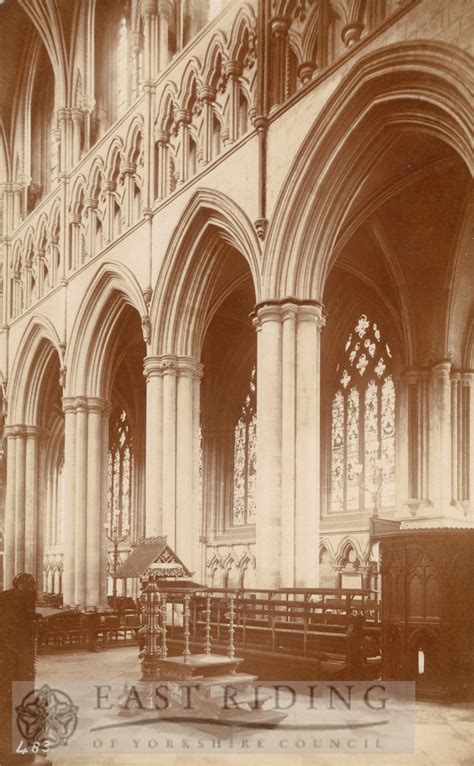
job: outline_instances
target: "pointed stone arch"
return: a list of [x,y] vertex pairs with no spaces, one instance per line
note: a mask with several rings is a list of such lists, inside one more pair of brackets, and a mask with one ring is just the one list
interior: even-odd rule
[[116,322],[126,305],[133,307],[142,319],[147,316],[147,309],[140,286],[136,278],[128,268],[117,262],[109,261],[103,263],[96,272],[87,290],[87,298],[83,303],[75,321],[68,346],[66,363],[68,371],[66,388],[67,396],[82,395],[104,397],[111,382],[107,364],[110,354],[110,346]]
[[260,275],[259,271],[260,249],[258,238],[246,214],[226,196],[209,189],[200,189],[192,197],[183,213],[171,239],[163,262],[151,308],[151,316],[153,332],[152,345],[155,353],[167,353],[189,355],[199,358],[199,350],[205,328],[201,309],[209,291],[209,279],[219,257],[219,250],[229,245],[245,259],[250,270],[257,300],[260,293]]
[[19,345],[12,368],[7,394],[9,403],[8,414],[8,419],[11,424],[19,423],[29,425],[38,425],[39,409],[41,402],[40,392],[45,372],[53,356],[57,353],[60,365],[63,365],[63,349],[58,332],[50,320],[44,316],[34,315],[28,324]]
[[[421,42],[394,44],[367,56],[358,62],[330,99],[300,149],[280,193],[268,233],[263,266],[263,297],[280,297],[294,295],[302,299],[321,299],[326,277],[332,262],[335,243],[368,165],[389,144],[392,128],[406,127],[435,136],[454,148],[468,167],[472,167],[470,100],[468,84],[471,80],[470,60],[465,54],[449,45]],[[298,253],[298,258],[288,258],[289,251]]]

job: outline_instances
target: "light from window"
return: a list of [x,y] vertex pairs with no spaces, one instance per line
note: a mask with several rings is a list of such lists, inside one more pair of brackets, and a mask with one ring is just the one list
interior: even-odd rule
[[108,521],[110,528],[117,527],[120,534],[131,529],[132,521],[132,500],[133,456],[131,431],[126,411],[118,408],[111,416],[109,432],[108,475]]
[[255,523],[256,511],[256,430],[257,426],[256,403],[256,371],[254,366],[252,372],[248,392],[245,398],[240,417],[235,427],[234,434],[234,481],[232,522],[234,526],[240,526],[251,523]]
[[345,342],[343,360],[338,366],[338,386],[333,398],[331,416],[331,498],[330,507],[333,512],[356,511],[372,507],[374,502],[372,487],[376,487],[380,470],[382,474],[379,500],[381,507],[392,507],[395,503],[395,388],[391,371],[392,354],[388,345],[383,339],[378,325],[370,321],[366,314],[362,314]]

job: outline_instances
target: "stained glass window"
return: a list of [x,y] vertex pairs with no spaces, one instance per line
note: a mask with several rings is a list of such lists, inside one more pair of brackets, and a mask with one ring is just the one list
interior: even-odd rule
[[330,509],[334,512],[393,507],[395,503],[395,390],[392,372],[392,353],[377,324],[371,321],[366,314],[361,314],[344,343],[343,359],[337,369],[337,389],[332,400],[331,423],[331,490]]
[[256,403],[256,371],[253,367],[248,391],[241,410],[241,414],[234,430],[234,473],[233,496],[232,525],[237,526],[255,523],[256,509],[256,430],[257,426]]
[[131,529],[133,513],[132,491],[133,471],[133,450],[131,430],[126,411],[118,408],[112,412],[109,423],[108,483],[108,522],[111,528],[117,527],[119,534],[124,534]]

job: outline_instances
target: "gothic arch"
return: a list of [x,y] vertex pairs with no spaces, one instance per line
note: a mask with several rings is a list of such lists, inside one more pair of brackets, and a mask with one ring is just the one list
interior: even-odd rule
[[[391,138],[390,128],[409,128],[433,135],[452,146],[468,166],[472,166],[469,83],[471,78],[469,58],[457,49],[443,44],[420,42],[408,44],[395,44],[360,60],[331,98],[301,147],[280,193],[270,227],[264,255],[263,280],[264,297],[282,297],[293,295],[305,299],[320,299],[334,255],[334,247],[348,209],[355,198],[362,178],[366,176],[371,164],[388,145]],[[298,259],[287,258],[288,251],[298,252]]]
[[111,182],[116,166],[117,154],[121,160],[124,155],[124,145],[122,139],[116,135],[111,143],[107,155],[105,163],[105,176],[108,182]]
[[104,396],[110,383],[110,372],[107,368],[111,342],[117,320],[127,304],[136,310],[141,318],[146,317],[147,311],[140,285],[131,271],[120,263],[108,261],[101,264],[86,291],[87,296],[80,309],[73,327],[67,353],[67,395]]
[[28,324],[19,345],[12,368],[12,372],[8,387],[8,419],[10,424],[38,425],[38,411],[41,399],[40,394],[44,373],[53,355],[56,351],[62,366],[63,355],[62,346],[58,332],[50,320],[42,316],[34,315]]
[[209,86],[212,86],[216,67],[220,56],[223,63],[227,60],[227,42],[225,36],[222,31],[217,31],[212,37],[207,50],[202,69],[202,77],[203,83]]
[[348,551],[351,547],[353,549],[361,565],[363,564],[365,557],[364,553],[361,548],[360,543],[357,539],[350,536],[345,536],[340,542],[334,557],[334,562],[336,566],[341,566]]
[[[245,213],[229,198],[213,190],[200,189],[192,197],[182,215],[168,246],[152,304],[151,317],[153,331],[152,346],[155,353],[176,353],[199,357],[199,348],[205,328],[199,325],[200,318],[195,307],[201,307],[209,288],[210,275],[216,264],[219,249],[230,245],[244,257],[249,266],[257,299],[260,293],[259,259],[260,249],[257,236]],[[184,305],[186,301],[191,310]]]

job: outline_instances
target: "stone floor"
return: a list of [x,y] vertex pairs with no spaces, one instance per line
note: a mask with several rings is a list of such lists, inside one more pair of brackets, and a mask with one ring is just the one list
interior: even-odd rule
[[[313,764],[320,766],[370,766],[380,764],[387,766],[474,766],[474,703],[446,705],[423,701],[416,703],[416,752],[412,754],[372,754],[368,755],[350,754],[307,754],[295,752],[282,755],[263,753],[201,755],[196,752],[175,754],[149,753],[114,755],[95,752],[90,755],[59,755],[54,752],[49,756],[54,766],[150,766],[159,762],[162,766],[218,766],[246,766],[250,764],[284,766],[309,766]],[[122,647],[94,654],[84,653],[56,655],[39,658],[37,670],[38,681],[61,687],[61,682],[85,682],[91,679],[110,679],[135,682],[140,674],[136,647]],[[170,724],[170,732],[176,731],[183,735],[183,726]]]

